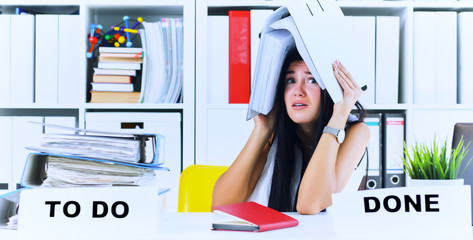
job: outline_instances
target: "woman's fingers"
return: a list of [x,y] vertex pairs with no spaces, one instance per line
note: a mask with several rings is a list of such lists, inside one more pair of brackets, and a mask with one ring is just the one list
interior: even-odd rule
[[349,79],[353,79],[353,78],[350,73],[345,67],[339,60],[336,60],[338,66],[341,70]]
[[362,90],[361,89],[353,79],[353,78],[349,72],[340,62],[341,61],[336,60],[333,65],[334,74],[337,79],[344,92],[344,96],[355,99],[355,102],[357,98],[358,99],[361,94]]
[[338,70],[340,75],[345,82],[346,80],[347,85],[351,87],[349,88],[357,88],[356,82],[354,81],[351,75],[348,71],[340,62],[341,61],[336,60],[336,66]]
[[338,63],[334,63],[334,73],[339,83],[344,91],[347,91],[351,89],[354,89],[355,87],[352,82],[348,79],[348,77],[340,68]]
[[342,75],[342,74],[334,62],[333,68],[334,72],[334,75],[339,83],[343,90],[346,90],[350,88],[350,87],[347,83],[347,82]]

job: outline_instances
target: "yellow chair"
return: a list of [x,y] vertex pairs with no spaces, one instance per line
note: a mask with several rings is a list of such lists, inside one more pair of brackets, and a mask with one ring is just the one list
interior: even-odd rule
[[192,165],[188,167],[181,173],[179,185],[178,212],[210,212],[212,199],[213,188],[217,179],[230,167],[226,166],[195,165]]

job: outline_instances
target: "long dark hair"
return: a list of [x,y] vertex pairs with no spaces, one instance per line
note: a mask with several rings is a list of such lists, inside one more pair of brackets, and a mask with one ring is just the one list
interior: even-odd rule
[[[291,182],[295,171],[295,159],[296,147],[300,149],[303,154],[301,174],[301,180],[305,171],[313,152],[308,156],[304,156],[303,144],[297,133],[297,124],[291,120],[287,112],[284,100],[285,81],[288,68],[292,62],[303,60],[297,51],[294,50],[289,52],[283,64],[277,86],[275,98],[275,107],[277,107],[275,131],[273,139],[277,140],[275,144],[277,148],[276,153],[274,169],[268,206],[279,211],[288,212],[296,211],[295,206],[298,199],[291,199],[291,186],[296,183]],[[329,95],[326,90],[322,90],[321,95],[321,102],[320,113],[315,125],[316,132],[314,136],[314,144],[311,149],[314,151],[322,134],[323,129],[328,123],[332,115],[334,102]],[[364,116],[364,109],[358,101],[356,105],[359,111],[358,120],[347,123],[348,127],[362,121]]]

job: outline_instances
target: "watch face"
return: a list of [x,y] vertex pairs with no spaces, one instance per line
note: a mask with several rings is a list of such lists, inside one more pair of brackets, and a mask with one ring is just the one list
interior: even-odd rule
[[344,130],[340,130],[338,133],[337,139],[339,143],[342,143],[344,141],[345,137],[345,132]]

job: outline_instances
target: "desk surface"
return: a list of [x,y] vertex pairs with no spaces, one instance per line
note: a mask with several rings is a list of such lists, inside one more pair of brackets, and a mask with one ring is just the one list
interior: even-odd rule
[[[158,227],[159,231],[158,236],[141,236],[138,229],[130,229],[130,231],[135,231],[137,236],[132,239],[203,239],[207,240],[218,239],[236,239],[240,240],[249,239],[335,239],[348,239],[346,238],[341,238],[336,236],[330,215],[326,213],[321,213],[317,215],[300,215],[296,213],[287,214],[299,220],[299,226],[258,233],[250,232],[224,231],[211,231],[211,223],[229,219],[228,217],[213,213],[163,213]],[[0,239],[5,240],[11,240],[20,239],[16,230],[0,229]],[[396,231],[384,234],[383,239],[393,239],[400,240],[396,236]],[[369,228],[365,228],[367,234],[358,239],[380,239],[379,236],[369,236]],[[51,236],[36,236],[35,239],[46,239],[50,240]],[[77,239],[62,236],[58,239]],[[110,239],[118,239],[115,235]],[[473,233],[472,237],[467,239],[473,239]],[[349,239],[355,239],[351,237]]]

